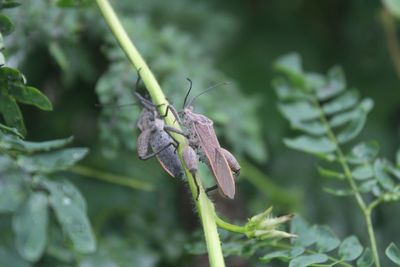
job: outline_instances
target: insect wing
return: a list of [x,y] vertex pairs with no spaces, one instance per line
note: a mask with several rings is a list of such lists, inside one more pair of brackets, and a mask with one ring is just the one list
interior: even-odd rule
[[[171,176],[177,178],[182,178],[183,176],[183,171],[180,164],[179,159],[175,153],[175,157],[176,156],[174,160],[174,156],[170,156],[167,158],[164,157],[159,155],[156,155],[156,157],[163,169]],[[173,158],[172,159],[172,160],[169,159]]]
[[[167,173],[173,177],[179,178],[183,177],[183,170],[178,156],[176,152],[175,147],[171,145],[165,149],[159,152],[156,156],[157,159],[163,168]],[[156,131],[150,140],[150,144],[153,151],[158,151],[172,142],[171,137],[164,131]]]
[[220,192],[224,195],[231,199],[233,199],[235,194],[235,182],[231,172],[229,168],[228,169],[228,164],[221,150],[222,149],[216,148],[215,151],[215,166],[216,166],[215,170]]
[[233,199],[235,192],[235,182],[226,159],[223,154],[217,138],[213,129],[211,125],[207,124],[196,123],[194,128],[199,139],[203,152],[207,158],[219,188],[223,195],[231,199]]

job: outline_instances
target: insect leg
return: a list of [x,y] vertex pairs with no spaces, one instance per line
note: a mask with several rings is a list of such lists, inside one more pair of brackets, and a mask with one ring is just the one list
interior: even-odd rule
[[198,161],[196,153],[193,149],[193,148],[187,145],[183,150],[182,157],[185,162],[186,165],[192,175],[197,189],[197,193],[196,200],[197,202],[200,192],[200,187],[199,187],[196,175],[198,168]]
[[206,191],[207,196],[208,194],[208,193],[217,189],[218,189],[218,185],[216,185],[206,188],[205,193]]
[[164,125],[164,130],[168,132],[169,133],[173,132],[174,133],[179,134],[187,138],[189,137],[188,134],[187,134],[184,132],[180,130],[170,126],[166,125],[165,127]]
[[240,173],[240,170],[241,168],[238,162],[234,156],[227,150],[223,148],[221,148],[221,150],[230,168],[235,174],[237,177]]
[[[163,118],[164,118],[168,116],[168,112],[171,111],[175,118],[174,124],[177,120],[180,125],[181,123],[180,118],[178,113],[175,108],[171,105],[168,105],[166,109],[166,111],[164,115],[162,114],[159,115]],[[156,107],[163,105],[165,104],[161,104]]]
[[142,132],[141,133],[138,137],[137,142],[137,152],[140,159],[145,158],[148,151],[149,144],[151,133],[151,132],[149,129]]

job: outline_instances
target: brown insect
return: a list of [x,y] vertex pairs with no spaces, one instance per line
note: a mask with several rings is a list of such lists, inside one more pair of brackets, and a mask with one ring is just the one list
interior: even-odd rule
[[[187,129],[188,133],[189,146],[196,151],[201,161],[207,164],[213,175],[220,193],[225,197],[233,199],[235,194],[235,182],[232,171],[238,176],[240,172],[240,165],[234,156],[228,151],[220,146],[213,127],[213,121],[204,115],[193,112],[193,108],[191,105],[198,95],[191,100],[187,105],[186,102],[192,88],[192,82],[189,78],[190,87],[185,97],[182,111],[178,112],[171,106],[169,107],[173,113],[181,119],[181,124]],[[193,159],[185,158],[185,154],[183,156],[186,163],[194,161]],[[193,170],[195,173],[197,170],[197,165],[196,163]]]

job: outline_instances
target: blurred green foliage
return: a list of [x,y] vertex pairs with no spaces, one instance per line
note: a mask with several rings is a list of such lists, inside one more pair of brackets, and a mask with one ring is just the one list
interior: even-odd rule
[[[155,160],[144,163],[138,160],[135,151],[137,133],[135,123],[140,110],[137,106],[112,107],[135,102],[132,93],[137,74],[132,69],[91,1],[23,1],[23,6],[5,12],[15,26],[5,17],[0,17],[0,32],[5,35],[15,28],[0,46],[6,48],[0,56],[0,64],[6,61],[7,67],[0,68],[4,72],[16,66],[27,76],[29,87],[22,75],[0,73],[1,97],[14,112],[22,111],[15,121],[8,119],[2,102],[3,125],[0,148],[13,156],[1,158],[1,191],[14,192],[12,197],[2,193],[0,206],[10,209],[0,215],[1,234],[0,257],[4,266],[188,266],[205,266],[205,258],[189,254],[202,238],[200,234],[193,234],[198,222],[183,183],[166,176]],[[222,145],[230,149],[243,163],[243,177],[238,180],[238,195],[235,201],[227,202],[213,195],[218,210],[231,219],[241,221],[270,205],[274,205],[278,213],[300,212],[310,222],[330,225],[341,241],[351,234],[358,236],[361,244],[368,244],[365,232],[359,226],[363,223],[351,198],[337,198],[322,191],[326,184],[319,176],[314,159],[287,149],[282,142],[283,137],[293,136],[278,109],[287,115],[300,116],[305,113],[294,112],[287,106],[277,108],[277,99],[271,87],[273,61],[281,55],[296,50],[305,58],[305,68],[322,72],[338,63],[343,67],[349,87],[358,86],[360,95],[371,97],[375,108],[370,111],[369,102],[361,101],[358,107],[369,114],[365,128],[357,139],[364,140],[376,139],[380,146],[380,155],[388,156],[395,155],[399,136],[399,81],[393,68],[385,37],[377,15],[383,5],[378,1],[213,1],[192,2],[185,0],[157,1],[112,1],[130,35],[156,76],[169,99],[179,108],[188,87],[185,77],[190,77],[194,83],[194,95],[219,82],[230,82],[202,96],[195,102],[195,110],[205,114],[214,120]],[[78,195],[72,184],[77,185],[87,203],[78,196],[71,213],[88,213],[97,241],[97,253],[89,255],[78,255],[74,237],[61,234],[60,226],[52,222],[63,221],[62,215],[56,211],[57,199],[49,198],[47,205],[41,192],[27,196],[33,188],[27,187],[33,177],[46,182],[51,191],[55,183]],[[63,168],[49,174],[58,163],[73,164],[69,149],[42,141],[75,135],[74,145],[90,147],[92,151],[83,163],[94,168],[148,182],[157,189],[153,192],[136,190],[85,178]],[[272,256],[262,249],[271,245],[227,234],[224,244],[227,255],[242,255],[242,259],[228,258],[228,266],[267,266],[253,255],[261,256],[266,261],[276,257],[288,258],[289,251]],[[398,259],[398,203],[381,205],[373,219],[377,229],[377,237],[382,249],[394,242],[386,251],[394,260]],[[18,237],[9,229],[23,233],[30,230],[43,237],[43,229],[30,229],[17,221],[33,211],[41,219],[48,217],[47,241],[32,245],[37,251],[26,251]],[[30,104],[48,111],[51,106],[43,97],[33,103],[27,103],[21,95],[39,95],[38,87],[52,102],[53,112],[43,113],[29,106],[17,104]],[[373,168],[392,174],[396,167],[386,161],[374,159]],[[359,119],[350,124],[345,138],[355,138],[361,128]],[[348,150],[375,154],[375,143],[364,143],[356,151],[345,145]],[[307,131],[322,130],[316,125],[300,125],[291,119],[291,125]],[[64,153],[54,167],[47,158],[50,153]],[[362,179],[370,177],[370,168],[352,170]],[[24,134],[22,114],[26,125],[28,141],[22,141],[15,133]],[[319,172],[340,177],[341,173],[325,168]],[[335,67],[327,77],[340,77],[341,71]],[[11,166],[12,175],[3,176],[3,166]],[[385,176],[378,187],[391,188]],[[273,260],[268,266],[288,266]],[[2,6],[13,5],[14,1],[1,1]],[[40,261],[33,264],[21,259],[21,255],[27,259]],[[349,100],[359,97],[349,91]],[[96,107],[97,102],[106,105],[102,110]],[[63,232],[68,233],[68,226],[61,225]],[[49,204],[55,212],[46,210]],[[384,1],[387,6],[395,1]],[[17,208],[25,212],[16,214]]]

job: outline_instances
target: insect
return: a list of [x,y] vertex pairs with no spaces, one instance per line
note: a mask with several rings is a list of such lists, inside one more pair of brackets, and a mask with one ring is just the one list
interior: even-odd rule
[[[136,96],[143,107],[143,109],[139,117],[137,125],[141,132],[137,140],[137,150],[139,158],[143,160],[146,160],[155,156],[165,171],[172,176],[178,178],[182,178],[184,173],[178,156],[176,151],[177,143],[165,129],[164,122],[157,111],[157,107],[149,100],[141,96],[139,93],[135,92]],[[152,151],[152,152],[148,154],[150,146]]]
[[[189,146],[196,151],[201,161],[207,164],[213,175],[220,193],[225,197],[233,199],[235,194],[235,181],[232,172],[239,176],[240,170],[240,165],[234,156],[228,151],[220,146],[213,127],[213,121],[204,115],[193,112],[193,108],[191,105],[198,95],[193,98],[189,103],[186,102],[192,88],[192,82],[189,78],[190,87],[185,97],[182,111],[178,112],[171,106],[168,107],[174,114],[177,117],[181,118],[181,124],[187,129],[188,133]],[[191,159],[185,158],[185,155],[182,156],[186,162],[191,162]],[[209,191],[215,188],[215,187],[206,190]]]

